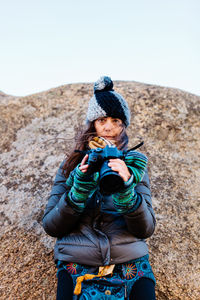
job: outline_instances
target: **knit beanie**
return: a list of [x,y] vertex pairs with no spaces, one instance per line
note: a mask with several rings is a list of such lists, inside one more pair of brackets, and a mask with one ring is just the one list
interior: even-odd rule
[[94,87],[94,94],[92,98],[90,99],[87,114],[87,122],[91,122],[101,117],[107,117],[118,118],[122,120],[126,127],[130,124],[130,111],[127,103],[125,99],[118,93],[114,91],[113,87],[113,83],[110,77],[104,76],[102,76],[99,80],[95,82]]

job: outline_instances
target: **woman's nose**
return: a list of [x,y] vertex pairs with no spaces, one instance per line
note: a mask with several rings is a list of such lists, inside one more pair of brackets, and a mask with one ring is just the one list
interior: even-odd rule
[[106,123],[104,125],[104,129],[107,130],[111,130],[113,125],[112,124],[110,121],[106,121]]

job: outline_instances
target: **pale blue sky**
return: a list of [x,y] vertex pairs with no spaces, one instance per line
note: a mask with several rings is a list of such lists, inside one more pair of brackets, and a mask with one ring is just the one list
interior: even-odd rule
[[99,1],[91,0],[11,0],[0,0],[1,11],[0,16],[0,40],[1,44],[0,67],[0,90],[8,94],[22,96],[42,91],[68,83],[83,82],[93,82],[103,75],[108,75],[114,80],[130,80],[178,88],[200,95],[200,0],[103,0]]

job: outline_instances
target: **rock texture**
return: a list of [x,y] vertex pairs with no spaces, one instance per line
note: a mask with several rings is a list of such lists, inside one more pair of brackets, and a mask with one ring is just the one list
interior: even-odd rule
[[[55,299],[56,285],[56,271],[53,261],[53,245],[55,241],[44,233],[41,224],[42,216],[56,171],[60,163],[73,146],[76,132],[84,122],[88,100],[92,95],[92,84],[74,84],[62,86],[40,93],[21,98],[9,96],[0,91],[0,150],[0,225],[0,273],[1,277],[0,292],[0,299]],[[128,131],[130,138],[130,147],[142,140],[146,142],[141,150],[149,156],[149,170],[152,188],[153,204],[157,218],[157,226],[154,236],[148,240],[150,251],[150,258],[157,280],[156,292],[159,299],[181,300],[186,299],[200,299],[199,234],[199,213],[200,177],[199,165],[200,157],[200,97],[180,90],[160,87],[134,82],[115,82],[115,89],[127,99],[132,113],[132,121]]]

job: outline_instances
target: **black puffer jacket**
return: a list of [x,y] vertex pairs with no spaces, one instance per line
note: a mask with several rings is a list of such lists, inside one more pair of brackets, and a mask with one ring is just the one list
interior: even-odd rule
[[117,213],[113,205],[113,201],[112,196],[102,196],[99,191],[96,191],[92,198],[88,199],[86,208],[82,214],[76,213],[68,204],[66,200],[69,190],[67,190],[66,179],[62,173],[62,163],[57,174],[55,180],[45,211],[43,219],[43,226],[45,230],[50,236],[57,237],[57,241],[55,247],[55,260],[62,260],[68,262],[73,262],[95,266],[100,266],[121,263],[146,255],[148,253],[148,249],[144,239],[149,237],[153,234],[155,227],[155,218],[151,203],[151,197],[148,174],[146,173],[141,181],[135,188],[142,199],[140,206],[135,211],[125,215]]

